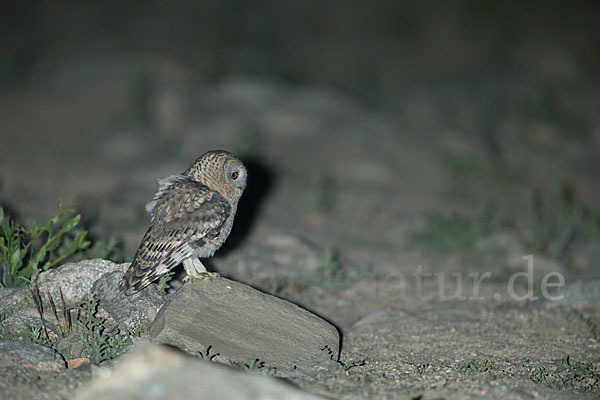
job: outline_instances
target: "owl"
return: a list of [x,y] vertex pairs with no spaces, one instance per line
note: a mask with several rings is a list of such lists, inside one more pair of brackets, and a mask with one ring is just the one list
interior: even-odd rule
[[144,236],[132,262],[122,279],[121,286],[127,295],[136,293],[174,268],[182,262],[187,275],[185,279],[192,277],[207,277],[208,273],[199,258],[210,257],[220,248],[230,233],[239,200],[246,186],[247,178],[247,171],[242,162],[229,152],[218,150],[208,152],[200,156],[182,175],[173,175],[158,181],[159,187],[152,201],[145,206],[151,217],[151,225]]

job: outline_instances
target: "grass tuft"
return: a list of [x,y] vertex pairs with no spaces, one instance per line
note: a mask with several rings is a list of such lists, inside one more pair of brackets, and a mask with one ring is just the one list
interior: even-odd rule
[[441,254],[458,254],[467,255],[476,253],[477,245],[481,239],[500,231],[506,224],[503,220],[496,216],[492,208],[487,207],[476,218],[470,219],[463,218],[456,215],[434,215],[426,217],[423,221],[418,232],[414,233],[408,241],[413,245],[423,245]]
[[342,290],[350,286],[351,280],[348,276],[341,263],[337,252],[332,246],[328,246],[324,249],[321,264],[318,269],[318,273],[316,277],[316,284],[320,287],[326,290],[333,291]]
[[600,239],[600,220],[576,204],[570,197],[567,191],[559,188],[555,188],[543,196],[539,194],[532,196],[531,203],[532,213],[534,217],[532,228],[531,246],[535,251],[548,253],[563,260],[575,239],[579,238],[590,239]]
[[216,357],[220,356],[220,353],[215,353],[211,354],[212,346],[208,345],[204,351],[200,351],[197,353],[199,358],[204,359],[202,360],[214,361]]

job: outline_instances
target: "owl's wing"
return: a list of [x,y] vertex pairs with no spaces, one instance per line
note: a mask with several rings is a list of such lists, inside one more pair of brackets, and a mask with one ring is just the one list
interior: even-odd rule
[[188,177],[178,176],[177,180],[159,189],[150,210],[152,215],[152,224],[146,233],[137,251],[133,261],[123,278],[121,285],[129,295],[144,288],[189,257],[199,248],[205,245],[207,240],[214,239],[221,231],[222,227],[232,211],[231,205],[218,193],[195,181]]
[[151,214],[151,220],[154,221],[155,215],[154,208],[165,192],[173,185],[179,183],[188,183],[192,181],[190,177],[185,175],[172,175],[165,178],[158,180],[157,182],[159,186],[158,190],[153,197],[152,201],[148,202],[145,206],[146,211]]

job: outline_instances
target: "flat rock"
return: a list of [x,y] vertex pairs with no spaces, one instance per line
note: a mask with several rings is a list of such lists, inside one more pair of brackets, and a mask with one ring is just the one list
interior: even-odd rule
[[245,373],[222,365],[201,360],[163,346],[148,345],[139,348],[118,362],[113,369],[97,375],[89,385],[80,389],[74,399],[78,400],[150,398],[155,399],[190,399],[194,398],[213,399],[287,399],[291,400],[318,399],[319,397],[306,393],[273,377]]
[[261,292],[244,284],[222,278],[210,280],[194,279],[184,285],[169,304],[163,307],[150,327],[149,334],[153,341],[173,345],[190,352],[202,352],[210,345],[212,354],[220,353],[218,361],[229,363],[246,363],[250,359],[261,359],[267,367],[288,368],[294,366],[309,365],[325,358],[324,352],[331,350],[332,357],[337,358],[339,350],[339,335],[335,327],[317,316],[289,302]]
[[3,340],[0,343],[0,398],[7,399],[65,400],[71,399],[76,388],[91,379],[91,369],[83,367],[72,369],[68,368],[63,358],[52,349],[32,342]]
[[66,368],[66,364],[62,356],[52,349],[42,345],[27,341],[0,340],[0,359],[2,363],[10,362],[33,367],[39,370],[50,371],[58,371]]
[[559,288],[553,295],[557,298],[556,304],[564,305],[563,304],[575,307],[589,307],[598,306],[600,303],[600,280],[588,280],[586,281],[580,280]]

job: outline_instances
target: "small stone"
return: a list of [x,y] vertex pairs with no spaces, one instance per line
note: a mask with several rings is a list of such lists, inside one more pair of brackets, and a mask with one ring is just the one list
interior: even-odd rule
[[63,355],[68,358],[71,357],[77,357],[81,356],[84,349],[83,343],[79,340],[74,340],[78,334],[76,333],[72,333],[60,339],[56,345],[56,349]]
[[79,358],[71,359],[67,360],[68,369],[69,368],[74,369],[79,367],[84,364],[88,364],[91,362],[89,358],[85,357],[81,357]]
[[249,359],[258,359],[264,362],[265,366],[289,369],[292,366],[310,365],[330,358],[337,359],[339,350],[339,335],[335,327],[313,314],[289,302],[261,292],[246,285],[223,278],[211,280],[193,279],[182,287],[170,303],[163,308],[150,327],[149,334],[153,341],[173,345],[193,353],[205,351],[210,345],[212,354],[220,353],[217,361],[233,363],[247,363]]

